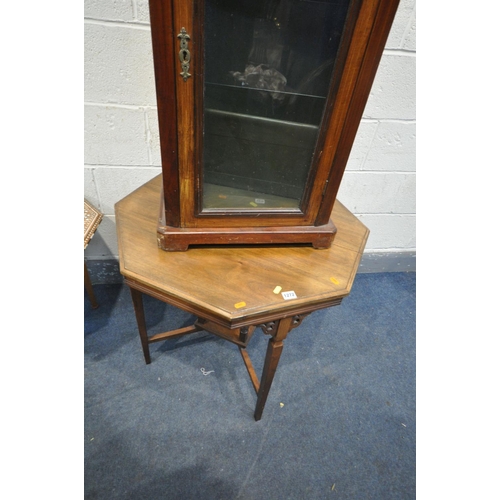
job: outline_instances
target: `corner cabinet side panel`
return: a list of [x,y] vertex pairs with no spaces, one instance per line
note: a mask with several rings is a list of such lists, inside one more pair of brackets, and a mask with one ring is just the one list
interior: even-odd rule
[[177,135],[177,110],[175,90],[177,69],[172,63],[175,59],[173,8],[172,0],[149,0],[150,19],[152,40],[159,128],[160,134],[160,145],[163,180],[162,203],[164,217],[163,222],[173,226],[180,226],[180,200]]

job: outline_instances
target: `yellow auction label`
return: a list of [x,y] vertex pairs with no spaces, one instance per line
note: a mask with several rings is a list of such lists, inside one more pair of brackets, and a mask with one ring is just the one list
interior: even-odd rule
[[281,286],[276,286],[273,291],[274,294],[279,294],[281,292],[282,288]]
[[234,307],[238,309],[243,307],[246,306],[246,302],[242,302],[244,301],[236,303],[235,302]]
[[334,282],[333,283],[338,285],[339,283],[339,281],[334,277],[330,277],[330,281]]

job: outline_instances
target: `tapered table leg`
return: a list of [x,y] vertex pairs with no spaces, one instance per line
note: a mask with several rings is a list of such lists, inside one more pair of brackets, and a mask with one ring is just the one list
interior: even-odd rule
[[265,361],[259,388],[254,416],[255,420],[257,421],[261,419],[263,411],[267,398],[279,361],[283,348],[283,342],[292,327],[292,322],[293,318],[291,317],[280,320],[275,334],[269,341],[267,349]]
[[148,338],[142,298],[142,293],[130,287],[135,314],[141,341],[144,356],[146,364],[150,364],[151,362]]

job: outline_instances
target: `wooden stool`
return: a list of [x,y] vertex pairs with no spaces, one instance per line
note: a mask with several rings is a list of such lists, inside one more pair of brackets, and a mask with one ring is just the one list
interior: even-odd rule
[[[100,212],[88,202],[84,198],[84,251],[87,247],[89,242],[93,237],[98,226],[102,220],[103,214]],[[96,300],[93,289],[89,273],[86,265],[86,261],[84,259],[84,279],[85,289],[87,292],[93,309],[99,306]]]

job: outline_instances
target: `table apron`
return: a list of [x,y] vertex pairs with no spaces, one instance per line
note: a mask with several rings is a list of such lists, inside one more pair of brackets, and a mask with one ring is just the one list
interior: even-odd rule
[[152,287],[143,284],[135,280],[125,277],[124,280],[128,286],[140,292],[151,296],[166,303],[204,319],[212,321],[224,327],[232,329],[236,329],[247,326],[259,326],[266,323],[294,316],[312,312],[318,310],[340,305],[343,297],[330,298],[312,303],[304,304],[290,304],[287,308],[271,311],[258,313],[240,317],[233,320],[227,320],[201,307],[197,307],[191,303],[182,300],[163,293]]

